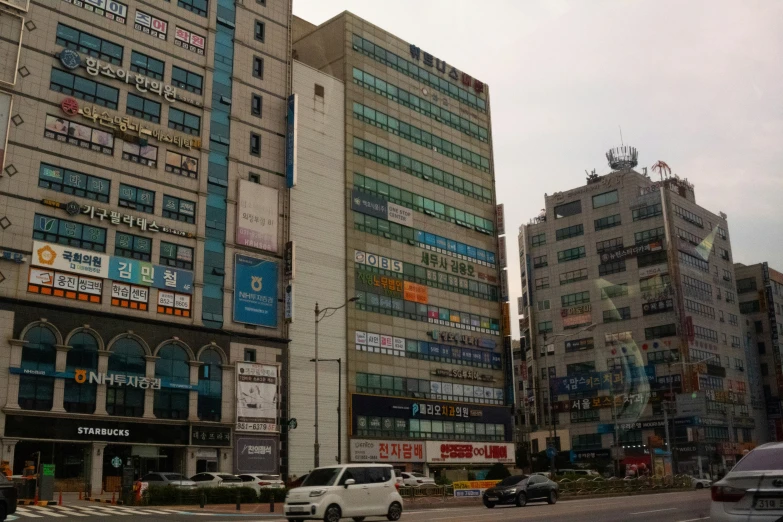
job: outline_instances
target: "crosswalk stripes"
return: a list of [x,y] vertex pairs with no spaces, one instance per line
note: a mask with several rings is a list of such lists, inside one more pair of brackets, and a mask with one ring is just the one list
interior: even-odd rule
[[103,518],[115,516],[120,517],[135,515],[165,515],[182,514],[207,515],[204,513],[192,513],[184,511],[149,508],[135,508],[118,506],[94,504],[74,505],[70,504],[65,506],[54,505],[46,507],[38,506],[18,506],[15,515],[19,518],[41,518],[50,517],[57,518],[80,517],[98,517]]

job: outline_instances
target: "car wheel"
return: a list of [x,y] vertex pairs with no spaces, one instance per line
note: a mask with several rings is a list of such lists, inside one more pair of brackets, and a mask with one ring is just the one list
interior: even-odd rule
[[548,504],[555,504],[557,501],[557,494],[553,489],[549,494],[547,500]]
[[396,521],[400,519],[402,514],[402,505],[397,502],[393,502],[389,507],[387,515],[387,519],[391,521]]
[[324,521],[327,522],[338,522],[342,518],[341,509],[336,505],[331,505],[325,510]]
[[705,486],[701,483],[697,483],[695,487],[697,489],[703,489],[704,487]]
[[495,507],[495,503],[490,502],[486,501],[484,501],[484,504],[486,507],[491,509]]
[[7,517],[7,506],[3,503],[4,504],[0,504],[0,521],[5,521]]
[[519,493],[516,498],[515,503],[517,507],[523,507],[526,505],[527,501],[527,497],[525,493]]

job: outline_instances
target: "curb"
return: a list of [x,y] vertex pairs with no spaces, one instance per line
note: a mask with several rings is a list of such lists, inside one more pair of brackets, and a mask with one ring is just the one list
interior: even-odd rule
[[36,505],[40,507],[46,507],[48,506],[50,501],[39,501],[24,499],[18,499],[17,501],[17,505],[20,506],[27,506]]
[[88,497],[83,499],[84,501],[91,502],[105,503],[110,504],[123,505],[123,501],[119,500],[115,500],[114,503],[111,499],[91,498]]

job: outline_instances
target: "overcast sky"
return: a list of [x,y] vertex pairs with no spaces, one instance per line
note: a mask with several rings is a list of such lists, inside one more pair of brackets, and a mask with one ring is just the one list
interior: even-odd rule
[[608,173],[604,151],[620,144],[619,125],[625,142],[639,149],[639,167],[650,166],[660,159],[695,185],[697,203],[716,213],[723,210],[728,216],[734,261],[750,264],[767,260],[774,269],[783,270],[783,2],[776,0],[619,0],[615,1],[517,0],[383,0],[294,0],[294,14],[318,25],[346,9],[441,58],[490,85],[497,194],[506,209],[514,337],[518,337],[514,311],[520,291],[516,231],[544,206],[544,195],[585,184],[585,169]]

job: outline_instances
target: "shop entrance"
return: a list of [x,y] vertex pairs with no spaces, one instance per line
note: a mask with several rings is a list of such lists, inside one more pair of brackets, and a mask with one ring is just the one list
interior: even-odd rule
[[109,445],[104,449],[103,463],[104,491],[111,492],[119,492],[121,488],[123,467],[128,466],[133,468],[134,481],[149,473],[158,472],[172,472],[185,474],[185,450],[181,448],[159,447],[155,446]]
[[211,472],[218,472],[218,450],[206,448],[198,448],[196,451],[196,473]]
[[35,467],[38,463],[38,452],[40,452],[40,464],[55,464],[55,491],[73,492],[84,491],[90,477],[90,444],[68,443],[45,441],[37,441],[21,440],[16,445],[14,454],[13,475],[22,475],[27,463],[32,462]]

